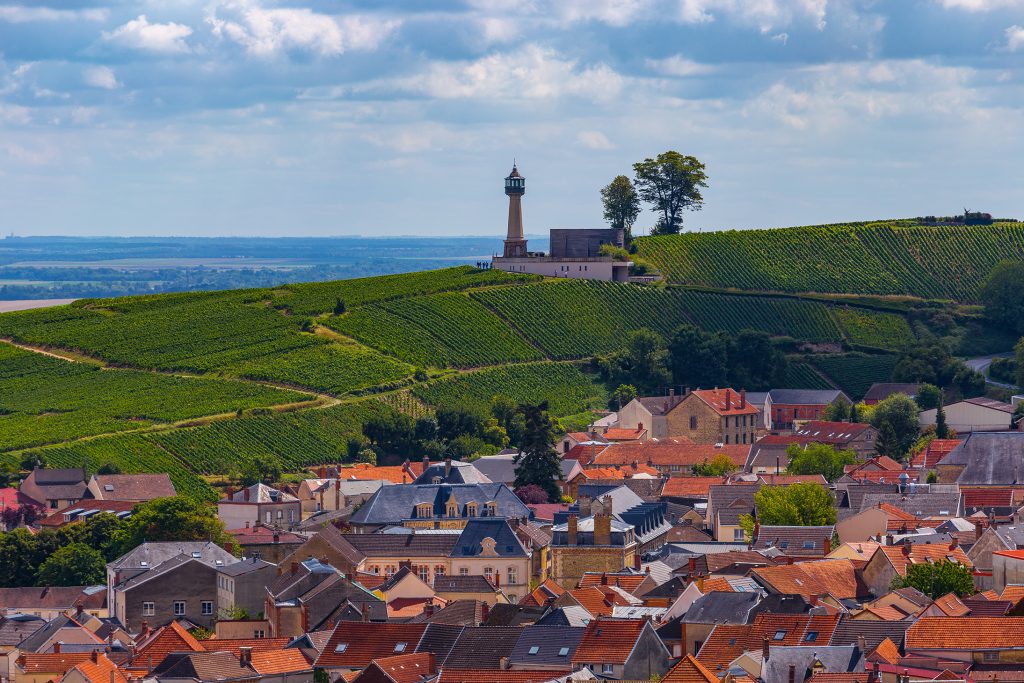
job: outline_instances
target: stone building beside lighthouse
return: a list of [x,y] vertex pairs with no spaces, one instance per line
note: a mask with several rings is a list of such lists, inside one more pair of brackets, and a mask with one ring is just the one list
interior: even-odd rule
[[550,243],[549,252],[529,252],[524,235],[522,213],[522,198],[525,193],[525,179],[514,164],[512,171],[505,179],[505,193],[509,199],[507,234],[504,244],[502,256],[495,256],[492,261],[492,268],[513,272],[529,273],[552,277],[560,277],[614,281],[628,281],[631,262],[614,260],[599,253],[605,243],[624,248],[624,231],[612,229],[550,229]]

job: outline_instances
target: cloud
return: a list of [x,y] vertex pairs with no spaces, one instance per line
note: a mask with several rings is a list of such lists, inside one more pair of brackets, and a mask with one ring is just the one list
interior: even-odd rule
[[801,20],[811,20],[820,31],[825,28],[828,0],[679,0],[679,18],[686,23],[708,23],[714,21],[719,14],[726,15],[735,20],[756,25],[764,32],[780,26],[786,26]]
[[1017,25],[1013,25],[1005,30],[1005,33],[1007,41],[1007,49],[1011,51],[1016,51],[1022,47],[1024,47],[1024,27]]
[[596,101],[613,99],[621,90],[625,79],[603,62],[592,66],[580,66],[576,60],[563,58],[554,50],[530,44],[511,52],[493,54],[474,61],[434,62],[421,74],[408,78],[377,83],[373,89],[391,87],[410,92],[417,92],[440,99],[551,99],[563,97],[580,97]]
[[614,145],[601,131],[587,130],[578,132],[576,137],[577,141],[586,148],[594,150],[607,150],[614,149]]
[[0,5],[0,21],[14,23],[88,21],[99,22],[106,21],[109,12],[104,8],[76,10],[55,9],[41,6],[29,7],[14,5]]
[[104,66],[99,66],[86,69],[83,73],[83,81],[88,85],[92,87],[106,89],[115,89],[121,86],[116,77],[114,72],[111,68]]
[[183,24],[173,23],[150,23],[145,15],[141,15],[137,18],[117,27],[113,32],[103,32],[103,38],[109,42],[123,47],[159,53],[181,53],[191,51],[185,39],[193,33],[193,29]]
[[681,77],[687,77],[707,74],[712,72],[715,69],[709,65],[699,63],[678,55],[663,59],[647,59],[645,63],[648,68],[657,73],[668,76]]
[[1024,0],[938,0],[945,9],[955,9],[964,10],[970,12],[985,12],[1009,8],[1024,7]]
[[[525,19],[538,20],[546,24],[564,27],[577,23],[593,21],[615,27],[624,27],[643,17],[648,16],[656,4],[656,0],[559,0],[552,2],[524,0],[515,10],[516,20],[522,24]],[[477,12],[494,17],[509,17],[509,6],[507,0],[473,0],[469,3]]]
[[360,15],[333,16],[315,12],[307,8],[285,8],[265,9],[250,1],[225,3],[220,8],[228,18],[222,18],[214,11],[207,18],[215,35],[237,43],[252,55],[267,56],[294,50],[310,52],[323,56],[335,56],[350,50],[373,50],[400,25],[401,21]]

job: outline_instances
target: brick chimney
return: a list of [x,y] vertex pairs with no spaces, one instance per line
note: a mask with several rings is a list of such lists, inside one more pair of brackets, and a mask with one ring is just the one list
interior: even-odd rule
[[366,603],[364,603],[361,608],[361,621],[365,623],[370,621],[369,616],[369,611],[368,607]]
[[688,560],[688,570],[691,580],[696,572],[696,558],[691,556]]
[[90,655],[90,658],[93,663],[98,663],[99,659],[99,653],[97,650],[93,650]]
[[643,431],[644,429],[644,425],[642,422],[638,422],[637,429],[637,431]]
[[53,653],[55,654],[59,654],[61,653],[61,649],[62,643],[61,641],[58,641],[53,644]]
[[567,522],[567,545],[574,546],[578,544],[578,520],[576,515],[570,515]]
[[609,513],[603,509],[600,513],[593,516],[594,532],[594,544],[600,546],[611,546],[611,517]]
[[452,460],[449,456],[445,461],[445,468],[444,473],[446,482],[450,476],[452,464]]
[[239,661],[242,666],[250,666],[252,659],[252,654],[253,648],[250,646],[241,646],[239,649]]
[[983,527],[982,523],[980,519],[975,519],[975,538],[976,540],[980,539],[983,534]]
[[246,503],[250,501],[250,490],[247,486],[247,488],[243,489],[243,499]]
[[499,670],[509,670],[509,658],[504,656],[499,658]]
[[831,544],[831,538],[826,537],[823,542],[823,555],[828,555],[832,551]]
[[742,409],[746,407],[746,393],[745,389],[741,389],[740,394],[739,405],[738,407]]
[[959,546],[959,542],[957,536],[953,535],[949,547],[949,551],[955,551]]
[[485,623],[488,619],[489,615],[490,606],[487,602],[483,602],[481,606],[481,623]]
[[788,668],[788,683],[795,683],[795,672],[796,666],[791,664]]
[[768,661],[770,656],[770,642],[767,635],[762,638],[762,661]]
[[730,410],[732,406],[732,394],[731,390],[727,388],[725,391],[725,410]]
[[911,554],[911,549],[909,544],[905,542],[902,545],[902,554],[908,558]]
[[291,566],[290,570],[293,575],[297,573],[299,564],[297,561],[293,561],[292,563],[291,561]]

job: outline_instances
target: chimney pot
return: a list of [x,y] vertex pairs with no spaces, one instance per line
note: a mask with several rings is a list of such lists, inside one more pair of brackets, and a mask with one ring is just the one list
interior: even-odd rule
[[768,661],[770,656],[770,642],[768,636],[763,636],[762,641],[762,661]]
[[61,641],[58,641],[54,643],[53,648],[53,653],[56,654],[60,654],[61,652],[61,648],[62,644]]
[[97,650],[93,650],[90,655],[90,658],[93,663],[98,663],[99,656],[99,652]]
[[252,658],[252,654],[253,648],[250,646],[241,646],[239,649],[239,658],[241,666],[246,666],[250,665]]
[[795,683],[795,665],[789,665],[788,679],[788,683]]
[[903,544],[902,550],[902,554],[908,558],[911,554],[911,549],[909,544],[905,542]]
[[291,574],[295,574],[298,572],[298,568],[299,564],[297,561],[293,561],[292,563],[291,561]]
[[509,666],[509,657],[499,657],[499,668],[502,670],[508,670]]
[[731,410],[732,395],[730,389],[725,389],[725,410]]
[[832,550],[831,545],[831,538],[825,538],[823,542],[823,554],[826,555],[830,554]]

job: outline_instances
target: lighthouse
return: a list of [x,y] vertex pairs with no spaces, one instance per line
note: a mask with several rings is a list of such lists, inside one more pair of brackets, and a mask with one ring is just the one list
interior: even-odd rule
[[525,192],[525,179],[514,164],[511,172],[505,179],[505,193],[509,199],[507,236],[504,242],[504,248],[503,257],[508,258],[523,258],[527,256],[527,242],[524,237],[522,218],[521,200]]

